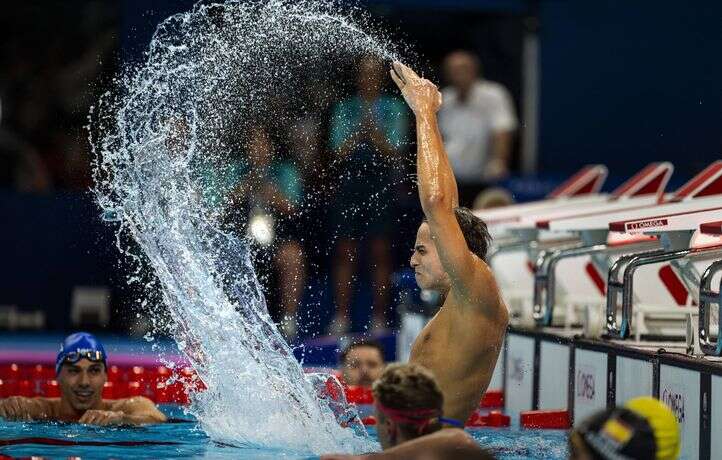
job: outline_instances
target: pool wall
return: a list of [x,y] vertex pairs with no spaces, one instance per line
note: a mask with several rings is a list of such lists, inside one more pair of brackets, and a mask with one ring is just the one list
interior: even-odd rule
[[633,344],[585,339],[549,329],[533,330],[510,328],[490,387],[501,385],[505,396],[505,411],[514,419],[521,412],[529,410],[567,409],[574,425],[595,411],[614,406],[636,396],[650,395],[660,399],[671,407],[680,424],[682,439],[681,459],[722,459],[722,437],[712,433],[722,433],[722,364],[719,359],[690,357],[680,353],[679,344]]

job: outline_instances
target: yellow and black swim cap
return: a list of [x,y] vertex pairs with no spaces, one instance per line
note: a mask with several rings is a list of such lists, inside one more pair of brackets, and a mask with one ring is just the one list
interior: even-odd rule
[[680,436],[678,423],[672,411],[663,403],[653,397],[639,397],[628,401],[624,406],[602,411],[583,421],[575,431],[581,436],[587,446],[596,458],[608,460],[674,460],[678,458],[680,449]]

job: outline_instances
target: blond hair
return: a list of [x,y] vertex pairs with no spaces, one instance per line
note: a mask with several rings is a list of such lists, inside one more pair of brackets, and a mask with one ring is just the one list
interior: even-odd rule
[[[372,389],[375,400],[385,407],[397,410],[416,410],[433,409],[441,412],[443,405],[443,395],[431,371],[422,366],[415,364],[389,364],[381,376],[373,385]],[[410,438],[437,431],[441,428],[441,423],[437,420],[432,420],[422,434],[418,432],[418,427],[410,424],[399,423],[399,428]]]

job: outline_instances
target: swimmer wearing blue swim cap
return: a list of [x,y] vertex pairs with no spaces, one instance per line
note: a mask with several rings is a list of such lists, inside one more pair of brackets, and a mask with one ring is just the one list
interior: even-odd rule
[[102,400],[102,392],[107,379],[107,354],[101,342],[90,333],[79,332],[70,335],[63,340],[56,358],[56,373],[61,395],[60,398],[37,398],[13,397],[0,400],[0,417],[10,420],[19,420],[28,421],[35,420],[73,422],[95,425],[139,425],[165,422],[166,418],[149,399],[141,396],[115,400]]

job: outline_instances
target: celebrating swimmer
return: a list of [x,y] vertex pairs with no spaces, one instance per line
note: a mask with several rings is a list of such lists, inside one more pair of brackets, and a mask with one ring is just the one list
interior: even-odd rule
[[443,302],[441,309],[424,328],[412,346],[410,362],[421,364],[433,372],[444,395],[443,413],[448,424],[461,427],[477,406],[491,379],[508,321],[508,314],[489,266],[485,262],[486,252],[491,238],[484,223],[467,209],[458,207],[458,192],[456,183],[439,131],[436,114],[442,102],[441,94],[433,83],[418,76],[411,68],[394,61],[390,74],[416,118],[418,191],[425,218],[418,230],[413,254],[410,260],[418,286],[440,292]]
[[443,422],[442,409],[444,397],[431,372],[420,365],[412,364],[393,364],[388,366],[381,376],[373,385],[375,414],[377,421],[378,438],[385,452],[359,456],[339,455],[322,456],[322,460],[409,459],[467,459],[489,460],[493,458],[491,454],[485,451],[463,430],[454,428],[441,430]]
[[62,343],[56,361],[56,372],[61,394],[60,398],[41,398],[12,397],[0,400],[0,417],[16,421],[59,421],[95,425],[136,425],[166,422],[166,416],[156,408],[155,404],[147,398],[141,396],[115,400],[102,400],[102,391],[107,379],[107,356],[103,345],[91,334],[80,332],[68,336]]

